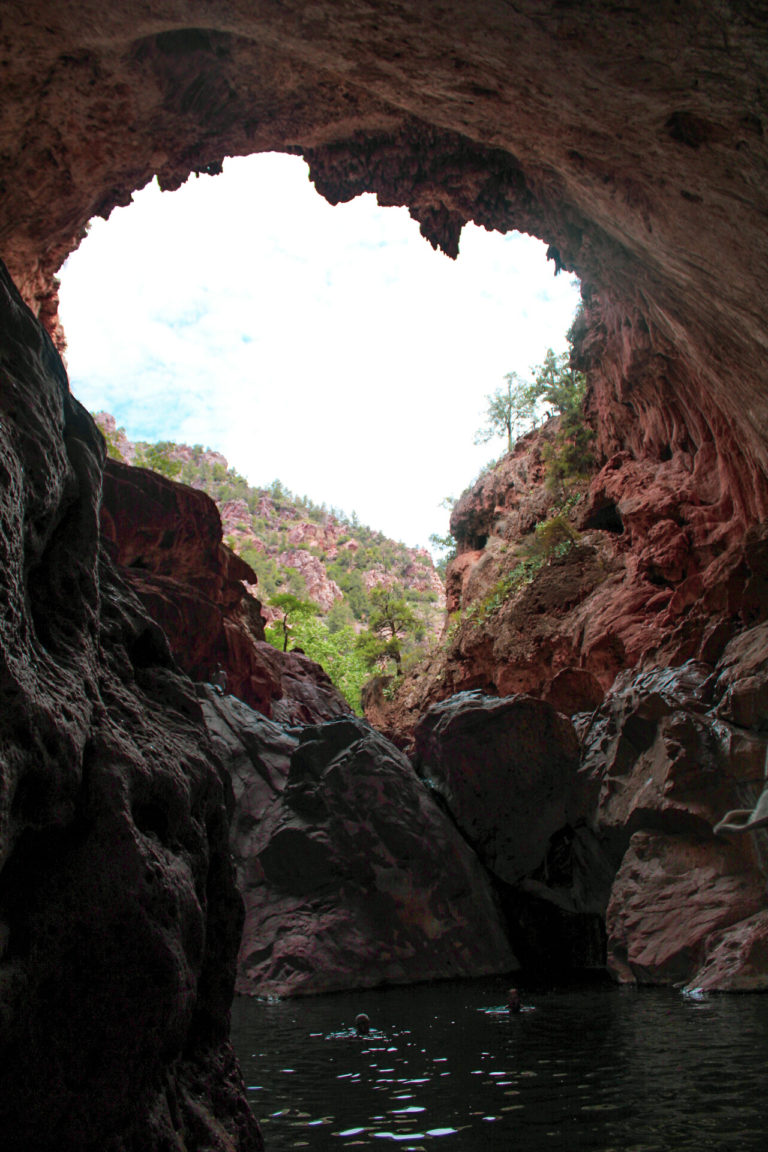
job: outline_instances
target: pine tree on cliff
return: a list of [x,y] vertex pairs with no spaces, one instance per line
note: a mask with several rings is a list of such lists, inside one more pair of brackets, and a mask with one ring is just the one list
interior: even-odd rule
[[275,621],[273,629],[283,639],[283,652],[287,652],[291,626],[288,618],[299,619],[317,614],[317,606],[311,602],[302,600],[291,593],[279,593],[271,597],[269,602],[270,606],[278,609],[283,614],[281,620]]
[[586,390],[586,377],[573,368],[569,351],[556,356],[552,349],[548,349],[544,361],[536,370],[535,380],[529,391],[533,403],[546,403],[561,421],[553,443],[544,447],[543,454],[547,469],[547,486],[554,492],[562,493],[568,482],[586,475],[594,463],[591,445],[594,433],[585,422],[583,409]]
[[506,387],[498,389],[492,394],[487,396],[486,425],[475,434],[474,444],[483,444],[497,437],[505,437],[507,442],[507,451],[511,453],[518,436],[530,426],[534,418],[535,399],[531,394],[531,387],[529,383],[521,379],[514,371],[505,375]]
[[404,637],[409,636],[419,639],[423,637],[424,629],[407,602],[402,588],[396,585],[392,589],[381,586],[373,588],[370,594],[371,609],[368,631],[360,635],[358,643],[366,661],[371,668],[384,659],[391,659],[395,664],[397,677],[402,676],[402,657],[401,644]]

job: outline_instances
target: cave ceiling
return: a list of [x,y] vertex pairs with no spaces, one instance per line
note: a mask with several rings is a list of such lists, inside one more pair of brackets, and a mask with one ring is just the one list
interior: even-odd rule
[[588,293],[600,294],[616,350],[623,325],[643,323],[654,358],[670,362],[670,379],[711,398],[709,422],[726,421],[736,429],[762,471],[768,467],[766,361],[768,322],[765,285],[768,202],[768,4],[712,0],[610,3],[603,0],[450,0],[426,4],[421,0],[166,0],[161,4],[146,0],[5,0],[0,9],[0,190],[0,252],[26,299],[53,329],[56,321],[55,273],[93,215],[107,215],[153,177],[172,190],[192,172],[217,172],[223,157],[276,149],[304,155],[318,190],[333,203],[372,190],[383,204],[407,205],[427,239],[455,257],[463,222],[533,233],[547,242],[554,265],[578,272]]

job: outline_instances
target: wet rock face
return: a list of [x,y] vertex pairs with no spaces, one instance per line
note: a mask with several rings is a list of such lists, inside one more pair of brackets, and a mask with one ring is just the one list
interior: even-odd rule
[[714,670],[698,662],[621,677],[584,734],[583,769],[601,784],[595,825],[618,870],[607,910],[608,966],[619,980],[652,983],[688,982],[691,987],[749,989],[768,987],[764,942],[768,838],[761,829],[748,835],[716,834],[726,813],[740,810],[746,818],[758,803],[764,786],[767,743],[759,718],[768,670],[763,625],[734,639]]
[[494,873],[507,883],[517,882],[542,862],[544,850],[554,832],[586,813],[586,799],[577,786],[578,744],[571,723],[544,702],[521,696],[497,699],[468,691],[430,708],[416,731],[416,754],[419,770],[445,800],[458,825]]
[[[735,925],[742,935],[746,931],[744,922],[761,913],[765,919],[765,879],[755,869],[748,855],[740,847],[680,833],[668,835],[638,831],[632,838],[613,887],[607,915],[608,963],[613,974],[620,982],[664,984],[685,983],[701,988],[699,966],[713,944],[712,936]],[[708,987],[718,987],[710,958]],[[766,987],[768,973],[763,967],[758,986]],[[730,986],[735,987],[732,961],[728,975]],[[720,987],[729,987],[722,972]]]
[[2,760],[0,764],[0,1114],[4,1146],[10,1150],[181,1149],[195,1143],[219,1150],[249,1152],[262,1147],[226,1036],[241,911],[228,852],[224,783],[189,682],[175,671],[166,641],[100,547],[98,516],[103,447],[90,417],[69,395],[63,367],[49,340],[21,302],[3,269],[0,273],[1,460],[0,543],[4,581],[0,665]]
[[435,803],[405,757],[356,717],[294,731],[271,723],[231,699],[212,695],[203,705],[213,739],[232,776],[236,805],[231,839],[246,910],[237,989],[248,994],[290,995],[507,971],[516,964],[489,881],[477,859]]
[[614,870],[589,822],[597,793],[592,782],[579,771],[579,745],[573,725],[547,703],[525,696],[494,698],[467,691],[429,708],[415,732],[417,770],[443,799],[458,828],[499,883],[514,945],[521,961],[532,973],[541,974],[603,967],[605,957],[603,923]]

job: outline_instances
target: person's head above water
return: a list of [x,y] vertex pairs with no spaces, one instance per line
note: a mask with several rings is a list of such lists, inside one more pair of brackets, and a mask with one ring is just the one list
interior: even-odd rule
[[355,1022],[356,1033],[361,1036],[368,1034],[370,1030],[370,1022],[369,1018],[366,1014],[362,1013],[357,1015]]
[[508,1010],[512,1013],[517,1013],[521,1011],[521,1002],[519,993],[516,988],[510,988],[507,995],[507,1002]]

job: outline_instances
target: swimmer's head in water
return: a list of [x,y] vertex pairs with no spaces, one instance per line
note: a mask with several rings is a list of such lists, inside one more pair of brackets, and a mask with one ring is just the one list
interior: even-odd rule
[[368,1016],[363,1013],[357,1015],[355,1022],[355,1027],[358,1035],[367,1035],[370,1030],[370,1022]]
[[507,995],[507,1004],[510,1012],[516,1013],[521,1011],[521,1002],[519,993],[516,988],[510,988]]

